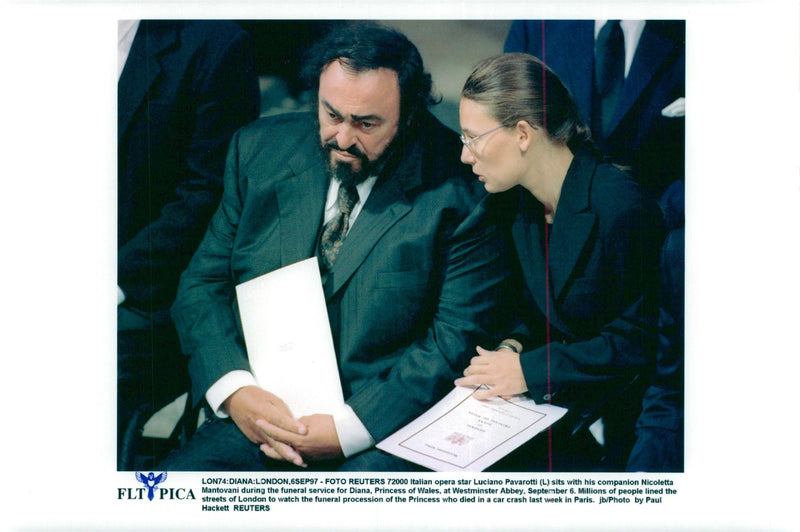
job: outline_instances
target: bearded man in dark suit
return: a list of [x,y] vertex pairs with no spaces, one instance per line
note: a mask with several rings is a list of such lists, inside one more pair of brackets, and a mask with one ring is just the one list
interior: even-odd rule
[[[304,467],[326,470],[403,470],[413,465],[374,448],[374,444],[419,415],[447,392],[478,344],[495,341],[502,327],[503,307],[514,258],[498,205],[488,204],[482,186],[459,160],[461,142],[429,113],[432,83],[415,46],[402,34],[377,24],[356,23],[337,28],[313,48],[306,68],[317,97],[315,111],[265,118],[237,132],[230,147],[222,203],[182,279],[172,313],[189,363],[194,398],[207,401],[217,417],[159,466],[165,470],[257,470]],[[320,413],[295,419],[281,398],[257,386],[248,366],[235,297],[234,285],[315,255],[320,259],[323,285],[346,405],[342,411]],[[328,258],[327,231],[347,211],[346,235],[333,262]]]

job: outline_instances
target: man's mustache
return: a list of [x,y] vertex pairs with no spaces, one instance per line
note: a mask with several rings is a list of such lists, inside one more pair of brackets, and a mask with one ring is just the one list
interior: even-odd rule
[[346,153],[363,159],[367,157],[355,144],[346,149],[340,148],[337,142],[334,140],[325,144],[325,147],[330,150],[335,150]]

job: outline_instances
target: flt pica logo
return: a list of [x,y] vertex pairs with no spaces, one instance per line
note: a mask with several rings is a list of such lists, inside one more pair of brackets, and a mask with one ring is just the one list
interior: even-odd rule
[[135,472],[135,478],[142,486],[134,488],[118,488],[118,500],[142,500],[146,498],[151,502],[155,499],[164,500],[195,500],[195,495],[191,489],[179,488],[167,488],[158,486],[165,482],[167,478],[167,472],[163,472],[157,475],[151,471],[147,474],[139,472]]
[[147,494],[148,499],[152,501],[154,497],[154,491],[156,486],[167,479],[167,472],[163,472],[156,477],[152,471],[146,476],[140,472],[136,472],[135,474],[138,481],[144,484],[148,491]]

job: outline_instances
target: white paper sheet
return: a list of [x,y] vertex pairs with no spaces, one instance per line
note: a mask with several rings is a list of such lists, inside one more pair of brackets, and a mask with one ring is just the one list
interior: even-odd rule
[[239,284],[236,288],[239,310],[251,369],[259,385],[284,400],[295,417],[317,413],[332,414],[344,404],[342,391],[317,258],[312,257]]
[[377,444],[377,448],[436,471],[482,471],[527,441],[562,417],[568,410],[554,405],[537,404],[531,399],[524,396],[516,396],[508,400],[496,397],[485,401],[474,399],[473,394],[477,387],[457,387],[417,419]]

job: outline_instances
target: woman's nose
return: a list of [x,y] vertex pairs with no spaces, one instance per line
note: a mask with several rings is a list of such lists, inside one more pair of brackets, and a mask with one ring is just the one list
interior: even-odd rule
[[475,162],[475,157],[466,145],[462,145],[461,160],[465,164],[473,165]]

